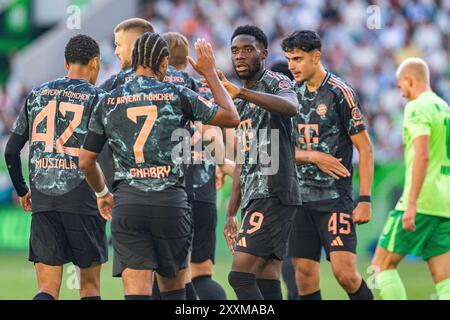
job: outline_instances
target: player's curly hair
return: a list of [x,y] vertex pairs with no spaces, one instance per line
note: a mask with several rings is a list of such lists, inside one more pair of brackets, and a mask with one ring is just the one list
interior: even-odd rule
[[232,42],[235,37],[239,35],[248,35],[253,36],[266,50],[268,47],[268,41],[267,37],[263,31],[258,27],[253,25],[243,25],[245,26],[240,26],[236,28],[231,38],[230,42]]
[[155,73],[159,73],[159,68],[164,58],[169,56],[169,51],[167,43],[159,34],[155,33],[146,32],[139,38],[135,42],[132,54],[132,66],[133,70],[136,70],[138,66],[148,67]]
[[100,55],[100,51],[98,43],[94,39],[86,35],[80,34],[71,38],[67,44],[65,48],[64,56],[68,64],[76,64],[87,65],[90,60]]
[[295,49],[299,49],[306,52],[310,52],[314,50],[321,50],[321,41],[320,37],[317,32],[308,30],[304,30],[300,31],[296,31],[291,34],[284,39],[281,44],[281,47],[284,52],[288,52]]

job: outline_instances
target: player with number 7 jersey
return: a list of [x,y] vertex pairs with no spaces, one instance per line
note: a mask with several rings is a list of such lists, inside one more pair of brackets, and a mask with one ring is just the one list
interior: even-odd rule
[[[82,277],[87,275],[90,280],[82,279],[81,296],[99,296],[99,281],[101,264],[106,263],[108,255],[105,228],[105,220],[100,217],[94,192],[89,187],[79,167],[79,158],[80,150],[86,134],[91,113],[99,99],[101,91],[94,86],[99,72],[100,54],[98,45],[94,39],[84,35],[78,35],[70,39],[65,49],[65,61],[68,72],[67,76],[43,84],[33,89],[28,96],[12,130],[12,135],[6,147],[5,156],[11,178],[24,210],[32,212],[29,260],[35,262],[40,292],[35,298],[39,299],[43,297],[42,292],[48,294],[47,298],[58,298],[60,279],[52,269],[61,267],[65,263],[72,262],[82,269]],[[20,151],[29,140],[29,173],[30,191],[24,180],[21,168]],[[86,285],[96,287],[95,293],[87,293],[82,286]],[[55,279],[47,279],[48,275],[55,275]]]
[[167,70],[169,53],[167,44],[161,36],[155,33],[145,33],[136,41],[133,53],[133,67],[135,74],[129,81],[106,94],[99,102],[90,121],[88,134],[81,153],[81,166],[87,177],[87,181],[97,193],[106,189],[95,161],[106,142],[112,150],[114,165],[113,199],[110,195],[98,202],[102,215],[111,219],[112,240],[115,254],[114,276],[122,276],[127,296],[150,296],[152,283],[151,272],[156,271],[162,299],[185,299],[185,270],[188,264],[188,255],[192,242],[192,223],[187,196],[184,186],[184,165],[179,156],[180,147],[185,143],[185,159],[189,160],[191,155],[189,121],[201,121],[207,124],[229,127],[238,126],[239,117],[231,99],[222,85],[215,70],[215,61],[210,44],[203,40],[196,42],[198,62],[188,58],[195,70],[203,75],[209,83],[216,103],[209,101],[188,88],[163,81]]

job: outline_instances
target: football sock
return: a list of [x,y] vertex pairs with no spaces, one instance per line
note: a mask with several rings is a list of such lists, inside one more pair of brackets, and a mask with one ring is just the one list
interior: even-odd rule
[[239,301],[240,300],[262,300],[264,299],[258,286],[255,275],[250,273],[238,272],[233,271],[229,273],[228,279],[229,283],[234,290]]
[[321,293],[321,291],[319,290],[315,292],[310,294],[304,295],[300,295],[298,296],[299,300],[322,300]]
[[32,300],[55,300],[55,298],[51,295],[45,292],[40,292],[34,296]]
[[158,284],[156,280],[156,278],[153,282],[152,290],[152,294],[153,300],[162,300]]
[[161,296],[162,300],[186,300],[186,289],[184,288],[182,289],[165,292],[161,292]]
[[148,295],[125,295],[125,300],[152,300],[152,296]]
[[450,278],[447,279],[439,282],[435,285],[436,288],[439,300],[450,300]]
[[282,263],[282,277],[285,283],[288,290],[288,300],[298,300],[298,291],[296,283],[295,274],[295,269],[290,259],[285,259]]
[[261,293],[264,298],[264,300],[283,300],[281,288],[281,283],[279,280],[263,279],[256,279],[258,287],[259,287]]
[[390,270],[382,271],[378,276],[380,288],[380,295],[383,300],[406,300],[407,298],[406,291],[404,287],[403,283],[397,270],[395,269]]
[[190,282],[185,285],[186,290],[186,300],[197,300],[197,294],[194,286],[192,282]]
[[350,300],[372,300],[374,299],[373,295],[371,291],[367,286],[366,282],[362,279],[360,287],[355,293],[348,293]]
[[224,290],[220,284],[213,280],[211,276],[206,275],[204,276],[200,276],[192,279],[192,283],[193,283],[198,296],[200,300],[226,300],[226,294]]
[[101,300],[101,297],[99,296],[91,296],[87,297],[81,297],[80,300]]

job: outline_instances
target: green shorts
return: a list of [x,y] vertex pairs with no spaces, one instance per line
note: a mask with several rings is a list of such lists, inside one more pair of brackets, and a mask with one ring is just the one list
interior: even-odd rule
[[402,217],[404,212],[394,210],[390,212],[382,233],[379,240],[378,245],[390,252],[402,254],[410,254],[421,257],[425,260],[444,254],[450,250],[450,219],[442,217],[427,215],[418,213],[415,219],[416,229],[414,232],[406,232],[402,227]]

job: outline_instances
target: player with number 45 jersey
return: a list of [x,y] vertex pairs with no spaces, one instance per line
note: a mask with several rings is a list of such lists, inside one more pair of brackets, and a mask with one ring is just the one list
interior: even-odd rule
[[[101,264],[107,261],[107,245],[105,231],[105,220],[100,217],[96,203],[96,198],[79,167],[79,153],[86,134],[90,115],[99,98],[100,91],[94,86],[99,71],[100,59],[99,47],[95,40],[85,35],[78,35],[70,39],[65,49],[65,63],[68,73],[66,77],[45,83],[30,92],[15,124],[5,152],[5,156],[11,178],[24,210],[32,212],[29,259],[35,263],[38,280],[39,292],[34,299],[49,300],[58,298],[62,275],[62,265],[72,262],[81,269],[81,299],[99,299],[100,291],[99,285]],[[29,140],[29,167],[30,189],[26,185],[21,170],[20,151]]]
[[[373,174],[373,163],[374,159],[371,144],[359,107],[358,99],[352,88],[335,75],[325,70],[321,62],[321,41],[319,35],[312,31],[303,30],[295,32],[283,40],[282,45],[289,67],[296,81],[295,88],[300,106],[299,112],[294,121],[294,133],[296,140],[296,159],[303,204],[298,211],[289,244],[289,253],[296,268],[296,276],[300,299],[321,299],[319,268],[322,247],[324,247],[336,278],[352,300],[373,299],[372,294],[356,268],[356,225],[369,222],[371,215],[370,199]],[[354,145],[358,151],[359,155],[360,196],[355,207],[352,197],[352,159]]]

